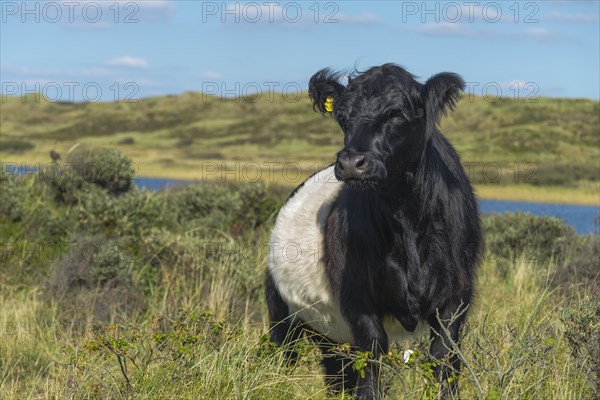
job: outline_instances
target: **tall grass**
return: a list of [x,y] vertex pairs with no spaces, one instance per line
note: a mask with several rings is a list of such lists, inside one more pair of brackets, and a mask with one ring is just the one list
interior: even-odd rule
[[[266,322],[256,320],[267,313],[261,303],[244,304],[242,309],[228,311],[223,305],[235,303],[235,289],[228,283],[230,274],[226,268],[220,268],[210,281],[203,284],[193,280],[187,283],[188,291],[160,294],[144,316],[115,325],[98,326],[91,321],[84,324],[60,319],[58,305],[41,301],[41,290],[2,287],[2,333],[0,370],[2,398],[198,398],[253,399],[298,398],[328,399],[318,364],[318,353],[309,342],[299,343],[301,357],[298,365],[289,367],[280,351],[271,347],[265,338]],[[460,352],[464,365],[460,382],[463,398],[514,399],[592,399],[593,393],[592,359],[573,355],[563,333],[563,326],[557,315],[570,301],[558,297],[539,277],[552,273],[550,262],[542,272],[519,259],[510,267],[515,269],[515,275],[508,278],[502,276],[491,262],[484,263],[479,275],[477,300],[471,309]],[[434,383],[429,375],[426,338],[416,341],[396,344],[382,362],[389,397],[406,399],[427,398],[434,393]],[[405,349],[416,350],[417,357],[409,366],[398,360]],[[164,296],[172,296],[169,302],[179,305],[183,311],[174,315],[165,308]],[[127,365],[126,374],[121,370],[119,359]]]
[[[261,185],[203,185],[170,192],[152,193],[131,188],[125,193],[115,193],[104,182],[75,180],[49,183],[2,176],[0,200],[19,199],[10,207],[0,207],[2,246],[0,308],[0,399],[157,399],[174,398],[247,399],[335,399],[323,384],[317,348],[304,338],[296,346],[300,359],[291,365],[280,350],[269,344],[262,281],[268,253],[268,236],[276,211],[286,194],[267,190]],[[596,237],[578,237],[558,220],[521,215],[483,218],[489,245],[477,279],[477,297],[471,307],[460,348],[454,348],[465,363],[459,378],[462,398],[511,399],[590,399],[598,395],[598,364],[594,344],[600,330],[598,292],[598,247]],[[434,399],[436,388],[427,351],[428,337],[397,343],[380,362],[388,399]],[[54,257],[40,257],[47,248],[57,251]],[[404,350],[415,351],[406,364]],[[106,158],[119,163],[118,156],[111,152]],[[352,354],[359,367],[362,354]],[[335,351],[349,352],[348,348],[340,345]]]

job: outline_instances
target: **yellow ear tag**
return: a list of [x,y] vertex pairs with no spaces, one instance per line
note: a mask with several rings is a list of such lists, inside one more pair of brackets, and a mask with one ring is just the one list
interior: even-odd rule
[[324,107],[327,112],[333,112],[333,97],[327,97],[325,103],[324,102]]

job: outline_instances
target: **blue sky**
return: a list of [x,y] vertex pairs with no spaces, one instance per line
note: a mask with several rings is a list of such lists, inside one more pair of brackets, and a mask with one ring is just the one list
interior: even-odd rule
[[35,2],[1,0],[0,77],[3,94],[41,89],[47,97],[68,100],[117,100],[204,90],[222,96],[239,96],[257,91],[285,90],[291,93],[306,88],[309,77],[324,66],[342,69],[364,69],[387,62],[398,63],[422,79],[442,71],[458,72],[469,84],[469,91],[477,95],[533,96],[600,98],[599,1],[490,2],[486,1],[425,2],[421,1],[307,1],[285,2],[271,1],[245,2],[152,0],[140,1],[63,0]]

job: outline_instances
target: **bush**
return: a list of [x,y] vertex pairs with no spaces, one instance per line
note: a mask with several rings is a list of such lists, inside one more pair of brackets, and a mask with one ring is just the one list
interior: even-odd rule
[[577,294],[583,291],[589,291],[600,295],[600,236],[583,236],[577,238],[574,244],[565,260],[557,265],[556,274],[552,282],[553,286],[558,287],[563,294],[568,294],[573,293]]
[[47,200],[47,188],[37,182],[34,176],[20,176],[4,173],[0,178],[0,242],[1,252],[0,269],[2,273],[3,283],[7,285],[34,285],[46,279],[50,264],[59,257],[65,246],[65,242],[73,228],[73,221],[63,208],[58,207],[51,201]]
[[124,145],[130,145],[135,144],[135,138],[133,137],[127,136],[117,141],[117,144]]
[[185,186],[178,191],[169,194],[169,206],[177,216],[179,222],[190,227],[194,227],[206,232],[216,229],[221,229],[235,235],[252,230],[266,222],[270,216],[276,212],[277,202],[266,190],[264,184],[260,183],[237,185],[206,184]]
[[24,200],[28,197],[28,193],[30,188],[30,183],[22,177],[19,177],[14,174],[8,174],[4,172],[4,167],[2,164],[2,174],[0,177],[0,215],[4,221],[19,222],[24,219],[26,211],[24,204]]
[[229,186],[212,184],[201,184],[197,185],[190,185],[183,187],[179,190],[170,194],[169,199],[169,204],[175,211],[180,221],[190,221],[199,219],[208,220],[205,222],[231,220],[233,211],[239,209],[240,205],[239,199]]
[[542,217],[527,213],[517,213],[492,214],[484,217],[482,221],[486,239],[487,255],[495,259],[500,269],[507,273],[508,262],[522,256],[528,261],[532,261],[542,265],[551,259],[562,260],[572,245],[575,237],[575,230],[557,217]]
[[254,229],[264,224],[274,217],[278,209],[278,204],[274,197],[266,191],[264,184],[263,183],[251,184],[241,185],[239,189],[239,196],[241,203],[241,207],[238,213],[238,223],[241,224],[243,229]]
[[101,236],[95,236],[75,235],[69,244],[68,250],[53,266],[53,272],[46,287],[46,295],[59,305],[59,318],[64,321],[83,323],[92,321],[97,322],[108,322],[135,315],[146,308],[146,301],[133,278],[132,269],[135,258],[135,251],[131,241],[126,238],[111,240]]
[[537,185],[563,186],[568,187],[577,187],[580,181],[585,181],[598,182],[598,170],[597,165],[590,164],[588,165],[584,164],[562,163],[544,164],[536,176],[534,184]]
[[590,384],[596,395],[600,395],[600,296],[596,295],[585,299],[564,310],[561,314],[560,318],[565,326],[564,334],[571,347],[573,354],[577,360],[585,360],[591,363],[591,370],[588,371]]
[[90,234],[101,234],[111,237],[118,237],[124,235],[129,235],[140,237],[153,227],[158,226],[173,230],[180,229],[174,210],[168,204],[164,195],[144,190],[134,189],[116,198],[102,191],[98,192],[91,191],[94,195],[81,196],[78,204],[72,206],[72,212],[80,227]]
[[0,151],[11,153],[20,153],[28,151],[36,147],[31,143],[23,140],[13,139],[5,140],[0,141]]
[[112,237],[123,235],[132,235],[140,237],[154,227],[158,226],[169,231],[186,232],[190,231],[196,236],[212,236],[216,232],[224,232],[235,236],[250,233],[267,221],[277,208],[277,203],[262,184],[235,185],[200,184],[186,186],[175,191],[155,192],[133,189],[122,195],[116,197],[94,187],[81,188],[75,195],[78,200],[72,207],[72,212],[79,225],[92,234],[102,234]]
[[82,150],[69,154],[65,163],[61,165],[56,169],[61,172],[55,176],[44,176],[43,178],[53,190],[57,201],[66,204],[77,204],[84,196],[97,196],[101,191],[113,196],[121,195],[129,191],[132,187],[132,179],[136,171],[135,166],[129,159],[118,151],[113,149],[82,149]]

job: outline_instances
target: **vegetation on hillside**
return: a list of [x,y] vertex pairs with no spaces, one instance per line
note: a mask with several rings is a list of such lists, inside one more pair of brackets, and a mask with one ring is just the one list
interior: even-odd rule
[[[51,148],[63,154],[76,143],[117,148],[136,161],[141,175],[219,180],[222,176],[214,173],[214,168],[232,170],[232,162],[255,163],[263,170],[261,180],[296,185],[318,166],[323,167],[333,160],[343,141],[342,133],[334,120],[315,114],[306,95],[286,97],[278,94],[264,94],[259,97],[225,99],[200,93],[142,99],[134,103],[70,103],[50,102],[30,96],[23,102],[21,98],[8,96],[2,105],[0,155],[4,161],[46,163]],[[600,188],[600,102],[591,100],[542,98],[528,99],[499,98],[492,100],[479,97],[463,96],[456,110],[442,121],[443,131],[458,150],[473,182],[484,185],[508,185],[522,187],[544,187],[555,186],[597,196]],[[290,179],[280,172],[290,163],[298,163],[303,169],[301,176]],[[239,171],[236,180],[250,180]],[[270,168],[278,172],[273,177],[267,173]],[[485,191],[485,195],[502,193]]]
[[[20,176],[4,173],[0,178],[0,239],[3,247],[0,262],[0,325],[3,329],[0,345],[0,398],[105,398],[333,399],[325,389],[318,363],[319,353],[309,341],[297,343],[300,359],[294,366],[286,363],[282,352],[268,343],[262,284],[269,250],[268,237],[275,216],[289,190],[259,183],[193,185],[156,193],[137,189],[131,182],[131,161],[118,151],[77,148],[56,165],[69,173]],[[598,340],[600,329],[599,236],[581,237],[557,219],[535,217],[524,213],[483,217],[487,246],[459,356],[466,362],[459,380],[463,398],[510,399],[588,399],[600,395]],[[389,398],[426,399],[435,396],[431,361],[427,354],[427,338],[396,344],[382,361]],[[357,370],[364,366],[364,354],[353,354]],[[415,350],[405,364],[405,349]],[[339,346],[334,351],[349,352],[348,346]]]

